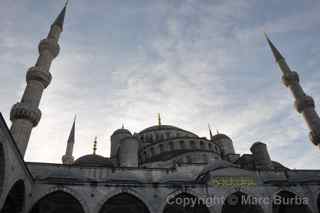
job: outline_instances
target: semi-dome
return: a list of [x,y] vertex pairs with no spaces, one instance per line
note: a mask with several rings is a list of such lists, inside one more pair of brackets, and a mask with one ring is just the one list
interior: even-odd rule
[[86,155],[79,158],[74,162],[74,165],[89,166],[97,166],[110,167],[114,167],[113,163],[112,162],[110,159],[99,155],[93,154],[89,154],[91,155]]

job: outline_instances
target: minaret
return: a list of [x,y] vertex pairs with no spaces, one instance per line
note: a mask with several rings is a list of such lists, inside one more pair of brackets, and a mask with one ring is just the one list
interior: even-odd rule
[[213,140],[213,136],[210,124],[208,124],[208,126],[210,137],[211,142]]
[[275,58],[275,59],[279,66],[281,70],[283,75],[282,80],[285,86],[289,88],[293,95],[295,99],[295,107],[298,112],[302,114],[310,130],[310,134],[309,134],[311,142],[316,145],[319,145],[320,141],[320,119],[315,109],[315,104],[313,98],[310,96],[306,95],[303,89],[299,83],[299,77],[297,73],[291,70],[285,60],[285,59],[273,44],[266,34],[266,38]]
[[36,64],[27,71],[26,79],[27,85],[21,100],[12,107],[10,115],[10,120],[12,121],[11,132],[22,155],[24,156],[32,130],[39,123],[41,116],[41,112],[39,108],[41,97],[43,92],[51,82],[52,77],[49,71],[52,61],[58,54],[60,49],[58,43],[60,35],[63,30],[63,26],[67,3],[66,4],[52,25],[48,36],[39,43],[39,56]]
[[74,161],[73,153],[73,149],[75,141],[75,125],[76,117],[73,122],[73,124],[68,138],[66,152],[62,159],[63,164],[72,164]]

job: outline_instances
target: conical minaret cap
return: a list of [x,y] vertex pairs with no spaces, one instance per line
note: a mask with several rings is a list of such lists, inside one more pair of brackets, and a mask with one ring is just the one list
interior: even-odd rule
[[75,128],[76,116],[75,116],[72,126],[68,139],[68,141],[66,142],[70,143],[74,143],[75,141]]
[[51,25],[55,25],[58,26],[63,30],[64,21],[66,12],[66,9],[68,4],[68,0],[67,0],[64,7],[58,16],[55,20],[53,24]]
[[282,59],[284,59],[284,58],[281,54],[279,50],[277,49],[269,38],[266,33],[264,33],[268,43],[272,51],[276,61],[278,61]]

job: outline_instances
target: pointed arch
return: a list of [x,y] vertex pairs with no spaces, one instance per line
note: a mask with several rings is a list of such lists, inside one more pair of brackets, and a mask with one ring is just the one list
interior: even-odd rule
[[113,196],[106,201],[103,205],[99,211],[99,213],[150,213],[149,209],[148,208],[144,202],[135,196],[131,194],[124,192]]
[[239,191],[238,191],[231,194],[226,198],[223,206],[222,207],[222,213],[229,213],[233,212],[242,213],[263,213],[263,210],[258,204],[254,203],[254,199],[247,199],[250,198],[247,194]]
[[25,185],[23,180],[17,180],[11,188],[6,198],[5,202],[1,211],[1,213],[18,213],[22,212],[24,207],[25,201]]
[[61,191],[56,191],[49,194],[48,194],[42,198],[34,205],[29,213],[44,213],[48,212],[57,213],[85,213],[85,212],[82,205],[81,204],[74,196],[67,192],[60,190]]
[[318,213],[320,213],[320,193],[318,193],[317,199],[317,203]]
[[3,146],[1,142],[0,143],[0,195],[2,194],[3,190],[4,181],[5,173],[5,154]]
[[195,212],[200,213],[210,213],[209,209],[207,207],[204,202],[203,202],[195,196],[191,194],[184,192],[182,192],[167,200],[167,203],[163,211],[163,213],[191,213]]
[[290,191],[283,190],[283,191],[278,192],[274,197],[272,208],[272,212],[275,213],[310,213],[312,212],[306,203],[303,198]]

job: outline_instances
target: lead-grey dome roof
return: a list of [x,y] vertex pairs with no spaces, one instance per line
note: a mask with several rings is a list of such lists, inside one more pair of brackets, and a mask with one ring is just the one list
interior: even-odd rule
[[120,128],[122,129],[118,129],[114,131],[112,135],[123,134],[127,134],[132,135],[130,131],[124,128]]
[[224,134],[219,133],[215,135],[212,137],[212,139],[213,141],[223,139],[227,139],[231,141],[233,140],[228,136]]
[[114,166],[111,160],[108,158],[99,155],[89,154],[91,155],[86,155],[79,158],[74,162],[74,165],[87,166],[97,166],[110,167],[114,167]]
[[159,131],[166,130],[172,130],[184,132],[191,134],[195,136],[197,136],[197,135],[193,133],[171,125],[154,125],[156,126],[152,126],[145,129],[139,132],[139,134],[143,134],[149,132]]

